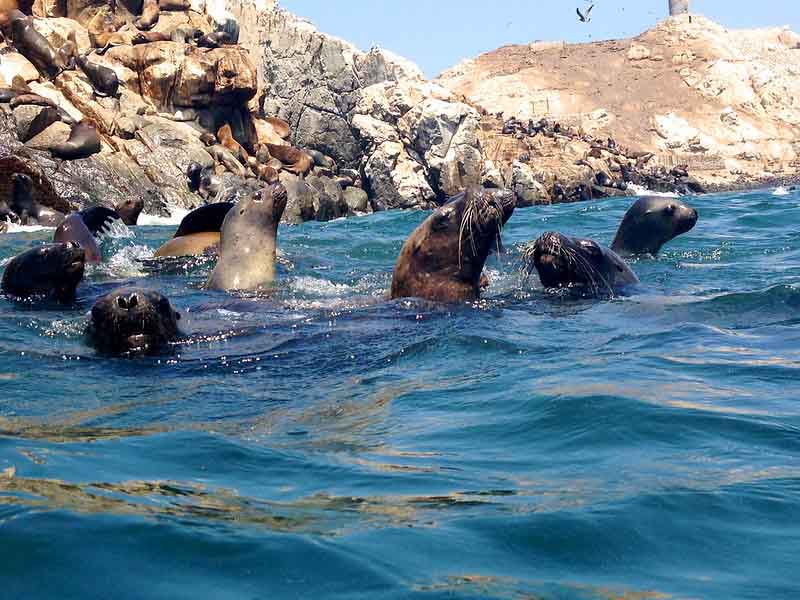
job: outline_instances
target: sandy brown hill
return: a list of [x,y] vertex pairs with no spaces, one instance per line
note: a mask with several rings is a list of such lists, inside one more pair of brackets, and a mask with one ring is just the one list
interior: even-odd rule
[[798,176],[800,166],[800,36],[788,29],[728,30],[704,17],[672,17],[636,38],[586,44],[543,43],[503,47],[463,63],[442,74],[436,82],[493,114],[502,112],[504,118],[536,119],[547,117],[583,129],[596,137],[610,135],[630,149],[656,152],[655,163],[667,166],[686,163],[692,172],[706,183],[727,186],[771,176]]

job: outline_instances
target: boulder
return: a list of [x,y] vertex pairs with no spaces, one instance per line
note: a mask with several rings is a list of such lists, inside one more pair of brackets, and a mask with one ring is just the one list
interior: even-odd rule
[[26,82],[37,81],[40,76],[38,71],[34,65],[23,56],[17,53],[8,53],[4,54],[0,54],[0,82],[5,86],[10,86],[15,76],[23,78]]
[[314,218],[319,221],[326,221],[346,216],[349,214],[348,205],[345,201],[342,189],[336,181],[330,177],[315,175],[310,175],[306,178],[306,182],[317,190],[318,194],[318,200],[314,205],[315,213]]
[[432,208],[435,204],[436,195],[428,182],[428,175],[424,166],[412,158],[401,142],[384,142],[367,160],[364,170],[367,186],[374,209],[381,210],[396,208]]
[[286,187],[288,196],[287,205],[282,218],[282,222],[297,224],[314,219],[316,214],[315,206],[319,206],[319,192],[304,180],[295,175],[285,171],[282,171],[279,176],[280,182]]
[[517,197],[517,206],[520,208],[537,204],[549,203],[550,199],[549,195],[543,184],[536,179],[530,166],[518,161],[512,162],[511,188]]
[[40,133],[54,123],[60,120],[57,110],[51,107],[46,107],[31,105],[23,105],[17,107],[13,110],[13,114],[18,136],[21,142],[26,142]]
[[358,214],[367,212],[371,212],[368,194],[363,190],[359,188],[350,186],[346,188],[343,193],[344,200],[351,214]]

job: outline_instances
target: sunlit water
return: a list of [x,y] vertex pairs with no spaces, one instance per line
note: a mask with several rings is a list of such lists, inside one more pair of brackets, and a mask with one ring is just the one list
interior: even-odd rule
[[[519,244],[552,229],[609,243],[630,199],[517,210],[505,233],[506,255],[489,261],[490,290],[483,302],[462,306],[384,300],[395,258],[407,234],[426,216],[421,212],[398,212],[280,229],[281,284],[271,299],[239,298],[201,289],[212,265],[174,266],[154,274],[147,260],[175,227],[138,227],[134,237],[105,241],[106,263],[89,271],[75,307],[31,306],[0,300],[0,466],[0,587],[3,598],[598,598],[797,598],[800,591],[800,194],[776,196],[769,191],[690,199],[701,215],[697,229],[669,245],[659,259],[634,261],[642,286],[613,301],[570,300],[547,295],[518,275]],[[167,294],[182,313],[183,340],[169,356],[133,360],[101,358],[81,339],[87,312],[95,298],[124,282],[150,286]],[[0,257],[4,260],[53,235],[39,230],[0,236]]]

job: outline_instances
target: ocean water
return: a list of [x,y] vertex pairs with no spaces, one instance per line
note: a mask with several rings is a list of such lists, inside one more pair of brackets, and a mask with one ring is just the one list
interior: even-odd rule
[[[227,599],[286,598],[542,598],[547,599],[800,598],[800,194],[767,191],[690,198],[701,217],[696,229],[668,245],[659,259],[633,261],[642,285],[613,301],[578,300],[549,295],[519,275],[519,245],[550,229],[610,242],[630,199],[517,210],[504,234],[507,253],[488,262],[491,287],[482,302],[458,306],[385,300],[395,258],[406,236],[427,215],[413,210],[280,229],[281,283],[272,298],[235,297],[201,289],[211,265],[204,261],[154,271],[146,260],[175,227],[150,225],[104,243],[108,262],[89,271],[75,307],[33,306],[0,300],[0,583],[3,598]],[[151,286],[168,295],[181,312],[184,337],[172,354],[156,358],[118,359],[98,357],[81,337],[93,299],[123,282]],[[0,261],[49,238],[50,231],[23,231],[0,237]]]

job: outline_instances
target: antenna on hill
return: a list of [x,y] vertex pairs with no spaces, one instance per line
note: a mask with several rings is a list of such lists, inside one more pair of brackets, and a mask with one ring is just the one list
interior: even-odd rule
[[674,16],[689,13],[689,0],[669,0],[669,12],[670,16]]

